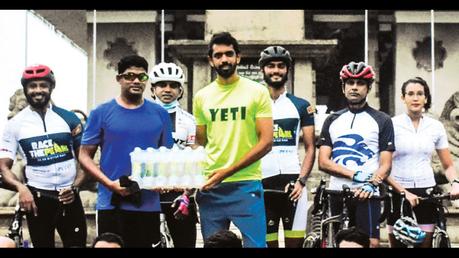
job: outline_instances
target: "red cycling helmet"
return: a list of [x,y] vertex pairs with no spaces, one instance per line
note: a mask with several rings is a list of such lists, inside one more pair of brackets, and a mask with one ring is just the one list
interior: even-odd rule
[[343,66],[343,67],[340,72],[340,78],[343,82],[347,79],[363,79],[369,81],[370,84],[374,81],[375,73],[372,67],[369,65],[363,62],[355,63],[357,62],[351,62],[348,64]]
[[55,79],[53,71],[48,67],[49,66],[39,64],[37,65],[33,65],[25,68],[21,79],[21,84],[22,84],[24,88],[27,84],[27,83],[33,80],[45,80],[49,81],[54,87],[55,83]]

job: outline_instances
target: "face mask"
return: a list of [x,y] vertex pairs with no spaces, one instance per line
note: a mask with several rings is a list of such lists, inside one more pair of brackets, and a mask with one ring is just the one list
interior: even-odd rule
[[157,96],[155,99],[155,102],[161,106],[169,112],[167,113],[172,113],[176,111],[176,107],[179,106],[179,102],[176,100],[170,103],[163,103],[162,100],[161,102]]

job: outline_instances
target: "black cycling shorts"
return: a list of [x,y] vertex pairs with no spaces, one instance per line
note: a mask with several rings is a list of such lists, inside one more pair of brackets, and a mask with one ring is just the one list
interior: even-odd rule
[[64,247],[85,247],[87,238],[87,228],[85,214],[79,194],[75,194],[75,198],[73,202],[69,204],[62,204],[58,199],[58,191],[42,190],[28,186],[34,196],[34,200],[38,210],[38,215],[34,216],[33,212],[26,213],[27,221],[31,239],[34,247],[46,247],[51,248],[55,247],[55,229],[59,234]]
[[[435,224],[436,209],[434,204],[429,202],[421,202],[415,207],[412,210],[408,201],[404,201],[404,215],[412,217],[411,210],[413,211],[416,217],[418,224]],[[393,193],[392,200],[391,204],[393,209],[393,213],[389,213],[387,219],[387,224],[392,226],[395,224],[396,220],[400,218],[400,205],[401,199],[399,193]],[[407,188],[406,190],[420,197],[427,197],[430,195],[427,193],[432,191],[434,187],[429,187],[427,188]]]

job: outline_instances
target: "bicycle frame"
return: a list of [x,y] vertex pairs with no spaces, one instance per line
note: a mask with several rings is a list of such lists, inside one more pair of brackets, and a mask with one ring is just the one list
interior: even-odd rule
[[[450,198],[449,194],[444,194],[440,195],[434,195],[430,197],[420,198],[421,201],[428,201],[434,204],[436,209],[437,217],[435,223],[435,227],[432,240],[432,248],[443,248],[441,247],[451,248],[451,244],[449,236],[447,232],[447,223],[446,225],[447,220],[445,214],[447,210],[443,204],[442,200]],[[441,242],[444,240],[446,242]]]
[[16,243],[16,247],[19,248],[24,246],[23,233],[23,229],[22,225],[24,214],[20,209],[19,205],[16,205],[15,212],[13,219],[9,227],[7,236],[12,239]]
[[[348,205],[354,197],[353,193],[347,185],[343,185],[343,191],[325,189],[325,180],[322,179],[315,191],[310,191],[317,196],[314,197],[314,204],[312,214],[312,225],[311,223],[312,230],[307,235],[304,242],[303,247],[312,247],[331,248],[335,247],[335,232],[341,230],[349,228],[350,222],[349,209]],[[343,207],[342,213],[332,216],[331,215],[330,195],[339,195],[342,197]],[[385,191],[383,195],[371,197],[371,199],[375,199],[383,201],[386,197]]]
[[[338,231],[344,229],[348,229],[350,221],[348,207],[349,200],[352,198],[352,193],[351,195],[350,189],[347,185],[343,185],[343,191],[329,190],[325,190],[326,199],[327,205],[327,214],[328,218],[324,219],[322,222],[322,228],[326,227],[326,236],[322,235],[322,239],[326,238],[327,239],[325,247],[330,248],[336,247],[335,242],[335,230],[333,225],[336,224],[338,225]],[[342,196],[343,206],[342,213],[337,215],[331,216],[332,212],[331,211],[330,195],[338,195]]]
[[[173,240],[171,235],[167,224],[166,216],[162,211],[159,215],[160,221],[160,241],[152,246],[154,248],[158,247],[163,248],[172,248],[174,247]],[[161,202],[161,204],[165,204],[169,205],[172,203],[166,202]]]
[[[451,199],[449,194],[442,194],[434,193],[427,197],[421,197],[418,199],[422,202],[429,202],[435,205],[435,208],[437,217],[435,222],[435,226],[432,239],[432,248],[436,248],[445,247],[449,248],[451,247],[449,235],[447,232],[446,218],[445,213],[445,208],[441,200],[447,199]],[[403,217],[404,211],[404,202],[407,201],[404,193],[402,191],[401,196],[400,213]],[[416,217],[411,207],[411,209],[411,213],[415,219]],[[414,244],[407,247],[414,248]],[[444,243],[441,241],[443,240],[447,241]],[[441,246],[445,244],[447,246]]]

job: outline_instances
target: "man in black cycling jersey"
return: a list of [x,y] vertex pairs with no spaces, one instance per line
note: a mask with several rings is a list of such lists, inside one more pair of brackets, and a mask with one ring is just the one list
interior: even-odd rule
[[[379,247],[379,221],[381,207],[379,200],[369,199],[372,195],[379,195],[378,185],[389,175],[392,159],[392,153],[395,149],[394,144],[394,131],[391,119],[388,115],[372,108],[368,105],[366,98],[373,82],[375,74],[372,67],[363,62],[352,62],[343,66],[340,75],[342,83],[342,89],[348,103],[348,107],[328,116],[324,123],[318,144],[319,148],[319,169],[331,175],[329,188],[333,190],[342,190],[342,185],[347,184],[355,193],[355,198],[349,208],[351,223],[360,228],[370,236],[370,247]],[[342,212],[342,198],[338,196],[331,196],[330,199],[333,216]]]
[[[265,204],[267,228],[267,247],[278,247],[278,233],[280,219],[283,223],[285,247],[300,247],[304,239],[306,229],[307,203],[307,192],[304,188],[307,179],[312,169],[315,157],[314,134],[314,110],[308,101],[294,96],[287,92],[285,84],[288,78],[288,74],[292,61],[289,51],[281,46],[270,46],[260,53],[259,64],[264,76],[264,80],[268,87],[271,98],[273,110],[273,146],[271,151],[262,158],[263,188],[288,192],[289,185],[293,181],[290,195],[265,192]],[[299,161],[298,148],[300,133],[302,133],[306,154],[302,162]]]
[[[51,95],[55,85],[55,78],[52,70],[47,65],[35,65],[25,68],[21,81],[27,101],[29,105],[7,122],[0,144],[0,169],[2,173],[4,182],[19,193],[19,203],[21,208],[26,214],[31,239],[34,247],[54,247],[55,243],[54,237],[56,228],[65,247],[84,247],[86,243],[87,232],[84,212],[78,189],[83,180],[84,175],[76,166],[82,132],[82,126],[77,116],[71,112],[51,104]],[[17,149],[26,160],[25,177],[25,183],[21,182],[10,169],[15,161]]]

